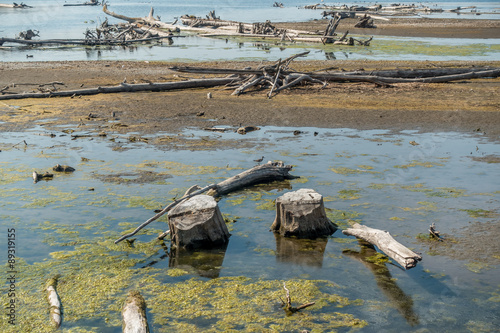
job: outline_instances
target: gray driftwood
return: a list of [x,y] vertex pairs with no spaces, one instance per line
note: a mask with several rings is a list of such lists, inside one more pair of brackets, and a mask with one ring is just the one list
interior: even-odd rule
[[56,289],[59,276],[55,276],[47,281],[45,289],[47,293],[47,297],[50,309],[50,319],[52,324],[55,328],[59,328],[61,324],[62,320],[61,307],[61,302],[58,294]]
[[168,216],[172,245],[189,249],[198,248],[210,248],[220,246],[226,244],[230,236],[224,220],[216,202],[212,196],[204,195],[198,195],[182,202],[169,212]]
[[149,329],[147,321],[146,312],[146,304],[144,299],[139,292],[135,291],[128,292],[129,293],[122,310],[122,329],[123,333],[149,333]]
[[337,226],[327,218],[324,207],[322,195],[311,189],[301,189],[294,192],[289,192],[276,199],[276,217],[271,227],[272,231],[277,232],[284,236],[295,236],[301,238],[314,238],[331,235],[337,230]]
[[415,267],[418,261],[422,260],[422,257],[398,242],[391,236],[389,232],[378,229],[371,228],[366,226],[355,223],[352,227],[342,231],[346,235],[354,236],[376,246],[388,256],[390,257],[406,269]]
[[297,178],[289,174],[289,172],[293,167],[289,165],[284,165],[284,163],[280,161],[274,162],[269,161],[268,163],[256,166],[237,175],[229,178],[215,185],[213,189],[208,192],[209,195],[219,196],[256,184],[270,182],[280,180]]
[[33,98],[67,97],[83,95],[94,95],[102,93],[138,92],[141,91],[162,91],[200,87],[213,87],[227,84],[240,80],[237,78],[214,78],[212,79],[197,79],[184,81],[180,81],[160,83],[147,83],[135,84],[121,83],[120,85],[82,89],[60,91],[56,91],[45,93],[24,93],[18,94],[0,95],[0,100],[14,99]]

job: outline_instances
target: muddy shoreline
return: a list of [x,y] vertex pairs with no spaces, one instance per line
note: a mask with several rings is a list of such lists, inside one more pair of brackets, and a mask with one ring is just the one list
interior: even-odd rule
[[[256,91],[237,97],[223,87],[162,92],[106,94],[68,98],[10,100],[0,101],[0,131],[21,131],[42,123],[48,130],[62,124],[78,124],[94,131],[111,130],[120,133],[136,132],[142,135],[160,132],[178,132],[184,127],[240,126],[238,125],[340,128],[439,131],[457,131],[471,133],[485,133],[496,141],[500,133],[500,79],[485,78],[438,84],[397,84],[385,88],[369,83],[331,83],[324,89],[310,84],[285,91],[272,99],[267,99],[265,91]],[[117,85],[125,80],[129,83],[162,82],[204,77],[200,75],[177,73],[168,68],[183,63],[136,61],[57,61],[53,62],[0,62],[0,88],[9,86],[8,92],[30,92],[49,87],[51,82],[59,82],[57,89],[65,90]],[[500,38],[500,20],[392,18],[388,21],[376,20],[377,29],[362,29],[364,34],[376,35],[450,37]],[[301,71],[310,71],[333,67],[338,70],[370,70],[405,68],[467,67],[477,66],[500,67],[500,61],[481,62],[477,61],[400,61],[338,60],[310,61],[305,58],[293,62],[293,69]],[[234,61],[195,63],[199,67],[234,68],[257,67],[264,62]],[[283,27],[292,25],[296,29],[324,29],[325,19],[299,23],[282,23]],[[339,32],[348,29],[354,34],[352,27],[357,20],[345,19],[339,27]],[[206,99],[209,91],[214,98]]]
[[[242,125],[266,126],[341,128],[437,131],[481,132],[496,139],[500,133],[500,79],[487,78],[438,84],[398,84],[385,88],[369,83],[331,83],[325,89],[312,85],[300,87],[282,93],[272,99],[267,99],[265,91],[256,91],[237,97],[223,87],[159,92],[104,94],[71,98],[8,100],[0,102],[0,131],[21,131],[31,128],[36,124],[43,124],[46,129],[53,129],[62,124],[78,124],[94,131],[111,130],[118,133],[137,132],[141,134],[152,134],[158,132],[175,132],[186,127],[236,126]],[[109,61],[105,62],[52,62],[30,63],[3,63],[0,72],[0,87],[17,84],[8,91],[36,91],[40,85],[56,82],[64,83],[58,89],[76,89],[119,84],[125,80],[130,83],[173,81],[200,76],[173,72],[168,68],[176,64],[139,62]],[[500,63],[460,62],[427,63],[419,62],[336,61],[335,65],[344,70],[360,69],[421,68],[440,66],[483,66],[500,67]],[[333,63],[326,61],[297,61],[294,67],[299,70],[311,70],[329,67]],[[219,63],[201,63],[197,66],[241,68],[261,64],[248,62],[223,62]],[[214,98],[206,99],[209,91]]]

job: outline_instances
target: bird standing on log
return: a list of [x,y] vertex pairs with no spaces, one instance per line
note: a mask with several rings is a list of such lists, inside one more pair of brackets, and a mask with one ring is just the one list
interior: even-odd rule
[[264,156],[263,156],[259,159],[254,160],[255,163],[256,161],[259,165],[264,159]]

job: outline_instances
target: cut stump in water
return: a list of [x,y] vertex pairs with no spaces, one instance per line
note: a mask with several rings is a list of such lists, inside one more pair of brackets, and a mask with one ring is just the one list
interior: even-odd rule
[[332,235],[337,230],[337,226],[327,218],[324,206],[322,195],[311,189],[301,189],[297,191],[287,193],[276,199],[276,217],[271,227],[272,231],[277,232],[286,237],[293,236],[300,238],[309,238],[313,239],[319,237]]
[[123,333],[149,333],[149,329],[147,321],[146,312],[146,303],[144,299],[140,293],[136,291],[131,291],[129,293],[122,310],[122,319],[123,323],[122,328]]
[[389,232],[378,229],[371,228],[366,226],[355,223],[352,227],[342,231],[346,235],[354,236],[376,246],[388,256],[390,257],[406,269],[415,267],[418,261],[422,260],[422,257],[395,240],[390,234]]
[[179,204],[173,209],[168,214],[172,245],[188,249],[201,248],[213,248],[227,243],[230,235],[216,201],[212,196],[204,195],[197,195]]

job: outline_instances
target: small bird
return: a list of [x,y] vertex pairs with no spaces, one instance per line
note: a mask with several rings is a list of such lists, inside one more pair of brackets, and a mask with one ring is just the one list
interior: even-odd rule
[[256,161],[259,165],[264,159],[264,156],[263,156],[259,159],[254,160],[255,163]]

